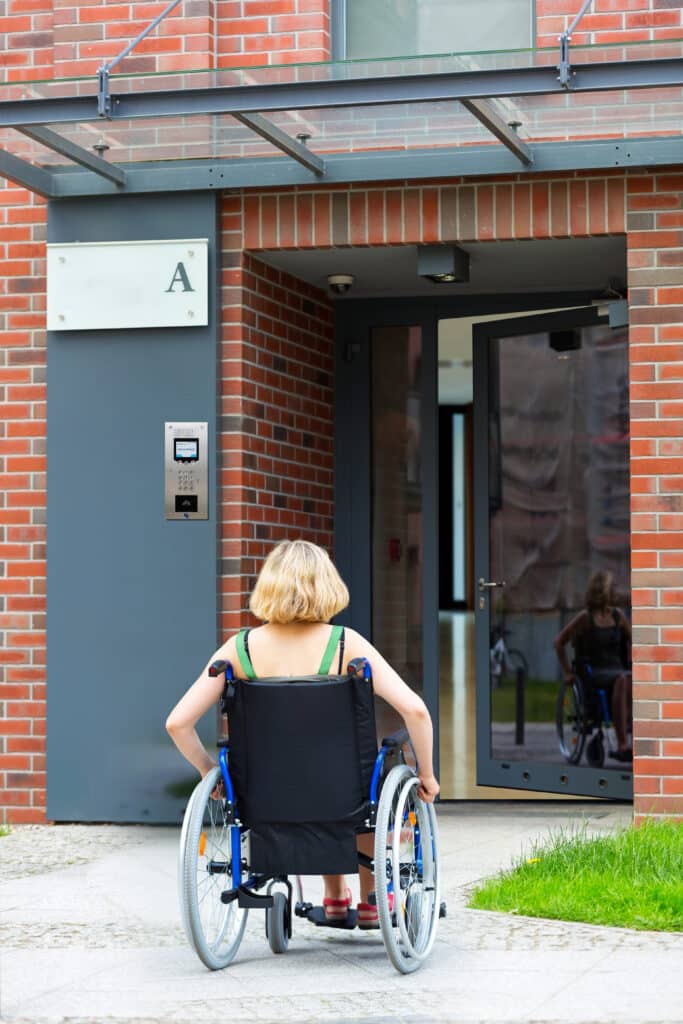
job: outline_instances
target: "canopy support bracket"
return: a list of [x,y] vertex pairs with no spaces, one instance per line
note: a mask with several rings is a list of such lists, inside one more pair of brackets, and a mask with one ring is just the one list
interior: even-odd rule
[[529,146],[518,137],[515,129],[506,123],[494,109],[488,100],[465,99],[460,101],[463,107],[471,113],[519,159],[526,166],[533,164],[533,155]]
[[318,176],[325,176],[325,161],[313,153],[302,143],[295,140],[272,122],[258,113],[247,114],[233,113],[233,117],[276,147],[282,150]]
[[110,74],[113,68],[129,54],[141,40],[154,30],[161,21],[179,4],[182,0],[171,0],[167,7],[131,42],[124,49],[118,56],[108,63],[104,63],[98,70],[98,117],[111,118],[112,114],[110,90]]
[[576,75],[576,71],[572,70],[569,57],[570,42],[573,34],[577,26],[591,4],[593,0],[584,0],[582,6],[570,26],[559,36],[560,46],[560,61],[558,67],[558,81],[563,88],[568,90],[571,86],[571,80]]
[[90,153],[84,148],[48,128],[35,126],[24,126],[16,129],[26,136],[80,165],[85,167],[123,187],[126,183],[126,174],[122,169]]
[[3,150],[0,150],[0,176],[5,178],[47,199],[55,198],[57,194],[53,176],[50,172],[36,166]]

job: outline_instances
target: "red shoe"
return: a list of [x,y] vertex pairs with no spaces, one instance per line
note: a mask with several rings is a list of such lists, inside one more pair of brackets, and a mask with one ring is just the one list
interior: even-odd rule
[[[357,904],[357,924],[359,929],[366,930],[376,929],[380,928],[375,895],[372,893],[370,897],[376,902],[361,902]],[[388,893],[388,901],[390,912],[393,912],[394,900],[393,893]]]
[[326,919],[331,920],[338,920],[346,918],[351,905],[352,899],[351,891],[347,887],[345,899],[339,899],[323,898],[323,906]]

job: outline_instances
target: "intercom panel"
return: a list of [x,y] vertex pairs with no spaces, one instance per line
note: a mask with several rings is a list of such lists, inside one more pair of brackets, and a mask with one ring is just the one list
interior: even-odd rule
[[165,518],[172,520],[185,520],[208,519],[208,424],[204,422],[166,422],[165,427]]

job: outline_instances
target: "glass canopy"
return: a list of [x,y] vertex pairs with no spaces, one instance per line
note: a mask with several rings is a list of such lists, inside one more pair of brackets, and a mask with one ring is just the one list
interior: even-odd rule
[[48,197],[199,188],[236,188],[509,173],[683,163],[683,39],[640,43],[572,47],[562,85],[557,48],[138,75],[117,75],[99,83],[91,78],[0,83],[0,174]]

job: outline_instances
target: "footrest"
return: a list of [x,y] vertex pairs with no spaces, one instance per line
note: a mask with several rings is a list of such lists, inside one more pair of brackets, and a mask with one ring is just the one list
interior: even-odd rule
[[324,907],[320,906],[314,906],[308,910],[306,918],[318,927],[327,927],[350,930],[356,927],[357,923],[357,910],[350,909],[345,917],[331,920],[326,917]]

